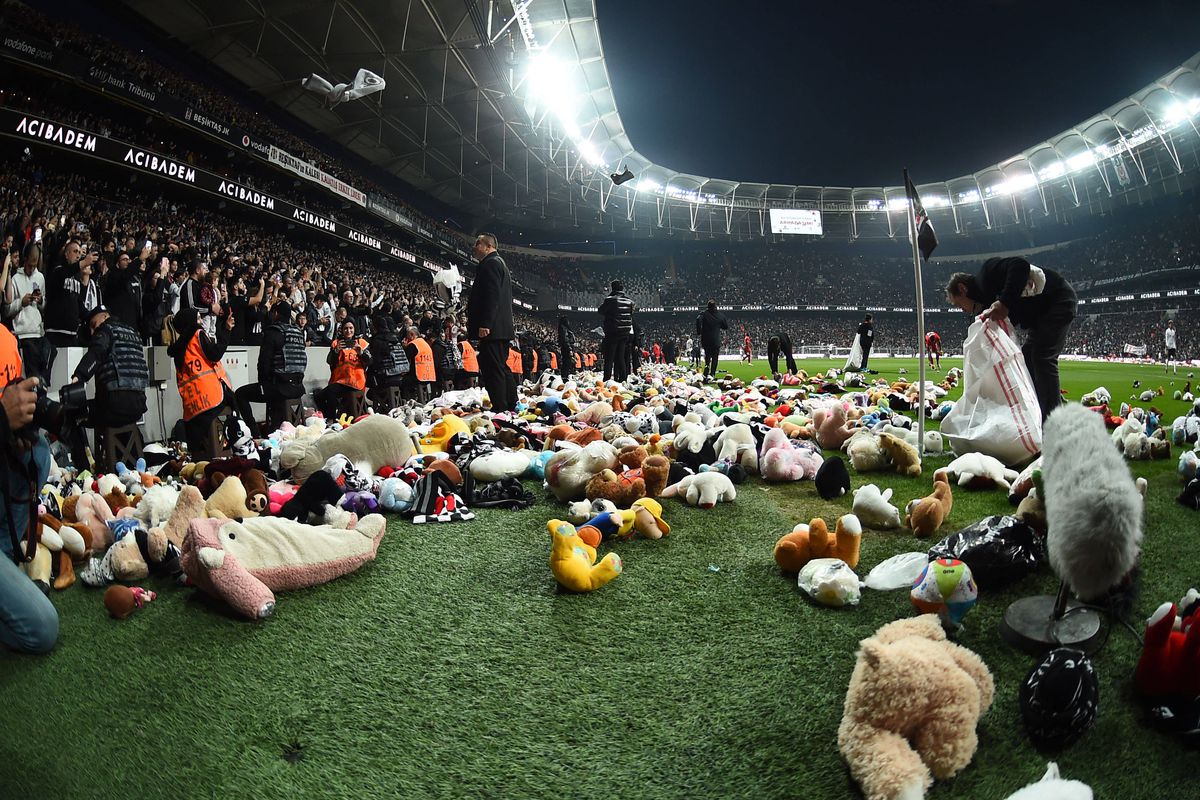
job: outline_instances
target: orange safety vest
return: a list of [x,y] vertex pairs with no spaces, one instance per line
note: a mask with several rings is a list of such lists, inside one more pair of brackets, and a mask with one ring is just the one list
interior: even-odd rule
[[531,372],[537,372],[538,368],[538,357],[537,352],[535,349],[532,353],[532,368]]
[[462,348],[462,354],[463,370],[470,373],[479,373],[479,367],[477,353],[473,346],[468,341],[464,340],[461,342]]
[[549,355],[550,357],[550,361],[551,371],[558,371],[558,359],[556,351],[550,351]]
[[424,383],[433,383],[436,379],[436,371],[432,351],[428,343],[422,338],[418,337],[411,342],[417,349],[414,368],[417,380]]
[[[331,373],[330,384],[334,383],[344,385],[360,391],[366,388],[366,372],[360,353],[355,351],[352,347],[338,349],[337,364],[336,362]],[[368,347],[368,343],[359,337],[354,343],[364,352]]]
[[581,355],[578,353],[574,353],[573,356],[575,369],[582,369],[582,364]]
[[507,360],[507,364],[511,372],[517,375],[522,374],[522,358],[520,352],[517,350],[510,348]]
[[182,367],[176,370],[176,378],[183,408],[183,419],[187,421],[204,412],[220,406],[224,400],[224,387],[233,387],[221,361],[210,362],[203,352],[200,341],[201,330],[196,330],[186,349]]
[[594,367],[596,360],[596,355],[589,352],[587,356],[587,367]]
[[23,366],[19,351],[18,343],[15,337],[7,327],[0,326],[0,388],[20,381]]

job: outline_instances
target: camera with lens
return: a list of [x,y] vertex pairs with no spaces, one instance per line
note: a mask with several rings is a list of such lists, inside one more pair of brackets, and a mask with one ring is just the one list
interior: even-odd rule
[[46,387],[40,382],[33,388],[37,396],[32,423],[18,433],[35,434],[39,428],[58,434],[87,406],[86,383],[73,383],[63,387],[59,392],[60,400],[56,401],[49,397]]

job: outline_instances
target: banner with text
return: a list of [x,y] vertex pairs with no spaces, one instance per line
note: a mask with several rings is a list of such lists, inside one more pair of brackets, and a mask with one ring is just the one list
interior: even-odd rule
[[362,206],[366,207],[366,194],[324,171],[310,163],[302,160],[271,144],[268,157],[269,161],[313,182],[320,184],[331,191]]

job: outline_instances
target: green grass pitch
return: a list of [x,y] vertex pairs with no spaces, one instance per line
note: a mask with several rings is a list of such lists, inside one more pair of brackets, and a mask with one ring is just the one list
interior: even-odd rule
[[[836,729],[857,643],[887,621],[912,614],[907,592],[865,593],[860,607],[835,611],[814,606],[773,566],[772,545],[797,522],[849,512],[850,497],[823,503],[810,482],[768,486],[754,478],[741,488],[736,502],[705,512],[668,501],[669,539],[618,545],[627,569],[614,583],[591,595],[559,594],[549,571],[547,520],[566,511],[548,498],[523,512],[481,511],[473,522],[442,526],[392,522],[375,563],[323,587],[281,595],[273,618],[258,624],[236,619],[198,592],[149,581],[160,597],[125,622],[106,617],[99,592],[78,586],[52,596],[61,614],[61,642],[46,658],[0,654],[0,798],[422,798],[426,797],[853,798],[859,795],[836,751]],[[1100,715],[1091,731],[1068,751],[1048,757],[1033,750],[1022,730],[1016,690],[1035,660],[1007,647],[996,626],[1011,600],[1057,587],[1046,570],[1002,592],[983,593],[958,641],[982,655],[997,679],[996,703],[979,725],[979,753],[958,779],[934,784],[931,798],[1002,798],[1041,775],[1052,757],[1069,777],[1090,782],[1099,798],[1175,798],[1195,793],[1195,752],[1146,728],[1130,690],[1140,642],[1119,626],[1095,660],[1101,681]],[[1164,599],[1177,599],[1198,580],[1200,517],[1174,503],[1180,485],[1173,459],[1131,465],[1150,482],[1142,587],[1135,627]],[[1151,366],[1063,363],[1063,383],[1072,399],[1102,384],[1118,399],[1130,397],[1134,379],[1168,393],[1155,401],[1169,420],[1185,409],[1169,395],[1187,380]],[[1003,493],[957,493],[945,533],[1009,507]],[[859,575],[894,553],[928,547],[904,532],[865,532]],[[935,459],[919,479],[880,474],[852,478],[894,488],[897,507],[928,492]],[[889,379],[903,366],[916,378],[915,360],[873,363]],[[766,371],[761,362],[733,370],[748,378]],[[808,370],[841,365],[811,360]]]

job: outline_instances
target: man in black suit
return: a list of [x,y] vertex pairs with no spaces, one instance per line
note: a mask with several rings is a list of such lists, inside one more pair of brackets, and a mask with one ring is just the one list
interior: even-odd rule
[[858,342],[862,352],[861,364],[859,366],[860,371],[867,372],[869,355],[873,344],[874,330],[873,319],[871,314],[867,314],[857,330]]
[[488,393],[494,411],[516,410],[516,385],[507,364],[509,342],[515,334],[512,310],[513,303],[510,271],[497,251],[498,242],[494,234],[483,233],[478,236],[473,248],[473,255],[478,261],[475,281],[471,289],[467,307],[468,334],[479,339],[478,356],[481,379]]

